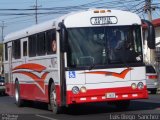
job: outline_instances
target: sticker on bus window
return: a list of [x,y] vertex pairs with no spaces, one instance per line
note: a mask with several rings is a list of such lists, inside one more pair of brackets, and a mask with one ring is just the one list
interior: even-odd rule
[[76,74],[75,71],[69,71],[69,78],[76,78]]

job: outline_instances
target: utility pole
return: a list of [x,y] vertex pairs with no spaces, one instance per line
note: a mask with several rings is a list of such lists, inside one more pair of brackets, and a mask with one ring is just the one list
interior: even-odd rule
[[35,5],[31,7],[35,8],[35,21],[37,25],[38,23],[38,8],[42,6],[38,6],[38,1],[36,0],[35,3]]
[[1,39],[3,42],[4,38],[4,28],[7,26],[4,25],[4,21],[2,21],[2,25],[0,26],[1,28],[1,32],[2,36],[1,34]]
[[[0,28],[1,28],[1,40],[3,42],[4,39],[4,29],[6,26],[4,25],[4,21],[2,21],[2,25],[0,25]],[[2,65],[2,57],[3,55],[0,55],[0,74],[2,74],[3,68],[2,67],[4,66]],[[2,51],[1,51],[2,52]],[[3,53],[2,53],[3,54]]]
[[[153,8],[152,8],[151,4],[152,0],[145,0],[145,12],[146,12],[148,16],[148,19],[151,23],[152,21],[152,9],[155,9]],[[149,63],[153,65],[155,65],[155,60],[156,54],[155,53],[155,49],[150,49],[150,58]]]
[[152,21],[152,11],[151,0],[146,0],[146,10],[148,17],[148,19],[151,23]]
[[38,24],[38,20],[37,13],[38,6],[37,5],[37,0],[36,1],[35,10],[35,14],[36,24]]

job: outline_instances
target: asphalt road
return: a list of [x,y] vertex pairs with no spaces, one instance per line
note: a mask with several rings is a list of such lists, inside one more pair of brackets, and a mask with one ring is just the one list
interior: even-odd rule
[[52,112],[47,109],[47,104],[43,103],[28,102],[24,107],[19,108],[15,105],[14,100],[14,99],[8,96],[0,96],[0,119],[5,120],[121,120],[119,119],[128,120],[157,120],[155,119],[160,120],[160,94],[156,94],[158,95],[150,95],[149,99],[145,100],[140,100],[132,101],[130,106],[128,110],[118,110],[113,106],[106,104],[108,103],[81,104],[83,105],[72,106],[64,111],[64,113],[56,115],[53,115]]

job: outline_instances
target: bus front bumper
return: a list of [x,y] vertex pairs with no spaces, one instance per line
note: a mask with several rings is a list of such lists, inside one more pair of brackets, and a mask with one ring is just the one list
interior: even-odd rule
[[[67,103],[68,105],[71,104],[85,103],[92,102],[102,102],[123,100],[128,100],[143,99],[147,99],[148,97],[148,92],[146,86],[141,90],[137,89],[133,90],[131,87],[115,88],[98,89],[91,89],[86,91],[88,92],[84,93],[73,94],[72,91],[67,91]],[[107,94],[115,94],[115,96],[112,96],[109,98],[108,99]]]

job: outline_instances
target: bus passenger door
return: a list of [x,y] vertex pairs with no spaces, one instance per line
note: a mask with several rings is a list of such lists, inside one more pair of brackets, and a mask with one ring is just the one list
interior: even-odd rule
[[21,44],[22,48],[21,46],[22,56],[21,56],[23,63],[22,64],[28,63],[27,62],[28,50],[28,38],[24,38],[21,40]]
[[[23,93],[23,97],[26,97],[28,99],[33,99],[34,95],[34,89],[30,89],[32,84],[33,84],[33,81],[31,80],[32,78],[28,75],[23,75],[23,78],[22,76],[21,81],[23,81],[23,85],[24,87],[22,89]],[[29,54],[28,49],[28,38],[24,38],[22,39],[21,40],[21,48],[22,54],[21,55],[22,61],[22,65],[24,65],[28,63],[28,52]],[[24,72],[29,73],[32,71],[28,70]]]

